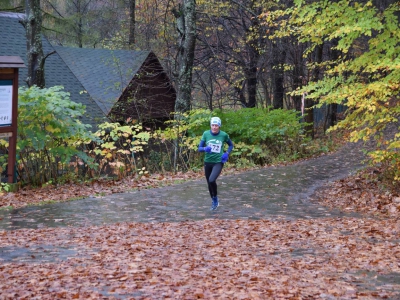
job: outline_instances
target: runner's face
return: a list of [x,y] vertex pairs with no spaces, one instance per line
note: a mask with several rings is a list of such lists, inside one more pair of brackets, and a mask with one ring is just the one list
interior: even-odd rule
[[218,125],[214,124],[212,124],[211,127],[212,134],[213,132],[214,134],[219,132],[219,128],[220,128]]

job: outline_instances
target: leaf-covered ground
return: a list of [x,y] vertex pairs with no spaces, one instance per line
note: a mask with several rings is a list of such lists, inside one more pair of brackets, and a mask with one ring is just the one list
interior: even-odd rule
[[315,199],[321,202],[325,205],[332,208],[339,208],[345,211],[355,211],[364,213],[370,215],[394,218],[399,218],[400,214],[400,201],[399,186],[392,186],[384,188],[382,183],[378,178],[379,171],[375,168],[366,168],[356,175],[332,182],[325,187],[316,192]]
[[[21,230],[0,233],[1,246],[9,250],[28,249],[33,253],[47,248],[47,254],[37,258],[33,254],[24,261],[14,262],[10,259],[0,263],[0,299],[363,299],[394,298],[399,296],[400,286],[399,278],[400,264],[399,221],[344,218],[327,219],[290,221],[286,220],[242,221],[207,220],[194,222],[145,224],[137,223],[125,223],[98,227]],[[57,255],[68,250],[70,254],[67,258]]]
[[[315,199],[329,206],[349,211],[358,211],[364,213],[365,218],[334,218],[290,220],[281,219],[254,221],[209,220],[175,223],[125,223],[103,226],[27,229],[11,231],[0,231],[0,299],[387,299],[400,299],[400,198],[398,194],[381,189],[377,182],[359,174],[330,184],[315,195]],[[202,174],[193,173],[176,176],[151,176],[136,180],[96,182],[90,185],[69,185],[31,191],[27,190],[1,197],[1,205],[19,207],[31,203],[54,199],[78,198],[83,196],[112,193],[134,188],[145,188],[195,178],[201,178]]]

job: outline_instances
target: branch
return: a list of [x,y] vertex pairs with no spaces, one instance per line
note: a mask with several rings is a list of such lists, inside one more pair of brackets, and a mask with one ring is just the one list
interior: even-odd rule
[[43,63],[44,65],[44,61],[51,55],[56,53],[56,51],[53,51],[44,56],[43,61]]
[[257,17],[258,19],[258,14],[255,13],[246,7],[241,3],[239,3],[235,0],[231,0],[232,3],[236,4],[244,10],[251,14],[252,15],[254,16],[252,17]]

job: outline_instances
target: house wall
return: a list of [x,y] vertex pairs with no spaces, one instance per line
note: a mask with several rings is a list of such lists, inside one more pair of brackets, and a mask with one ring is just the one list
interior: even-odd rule
[[176,93],[172,83],[155,55],[151,53],[123,93],[118,102],[112,109],[111,116],[119,121],[125,121],[129,119],[135,119],[140,122],[149,121],[149,119],[163,120],[171,118],[171,114],[174,110],[176,97]]

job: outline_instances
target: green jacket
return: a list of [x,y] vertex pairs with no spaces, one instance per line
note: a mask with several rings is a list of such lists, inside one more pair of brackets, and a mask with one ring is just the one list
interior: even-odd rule
[[205,153],[205,156],[204,161],[206,162],[213,163],[217,163],[221,162],[221,157],[224,152],[224,143],[228,143],[227,144],[231,143],[230,140],[229,135],[225,132],[220,130],[219,133],[214,135],[211,131],[212,130],[208,130],[203,133],[201,140],[201,142],[204,142],[204,146],[210,146],[211,148],[211,152],[209,153]]

